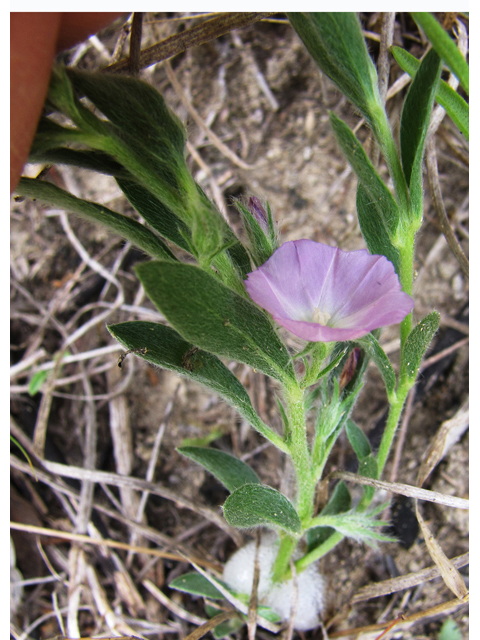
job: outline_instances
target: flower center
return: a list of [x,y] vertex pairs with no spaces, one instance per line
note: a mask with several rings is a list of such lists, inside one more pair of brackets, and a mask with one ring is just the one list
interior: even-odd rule
[[314,322],[320,324],[324,326],[327,326],[329,321],[332,315],[325,311],[321,311],[317,306],[313,311],[312,318],[312,322]]

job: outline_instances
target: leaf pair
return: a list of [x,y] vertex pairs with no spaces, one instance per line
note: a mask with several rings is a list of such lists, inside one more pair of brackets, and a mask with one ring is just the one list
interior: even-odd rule
[[[205,269],[225,250],[237,273],[237,280],[248,272],[250,265],[248,254],[221,215],[194,181],[187,168],[184,155],[185,141],[185,130],[178,118],[169,110],[160,94],[147,83],[128,77],[85,73],[56,66],[52,75],[47,101],[56,110],[70,118],[76,126],[61,126],[48,118],[42,118],[31,150],[31,161],[66,163],[113,175],[129,200],[150,225],[165,238],[192,254]],[[135,223],[130,218],[100,209],[89,218],[113,228],[136,244]],[[79,100],[78,95],[85,95],[108,119],[99,118]],[[78,200],[70,203],[76,213],[92,208],[93,203]],[[29,186],[31,196],[38,197],[46,195],[36,181]],[[122,218],[123,229],[111,225],[112,215]],[[158,250],[153,253],[145,242],[139,246],[153,257],[160,257]]]
[[299,517],[295,509],[288,499],[275,489],[262,484],[252,469],[247,465],[233,456],[219,450],[199,447],[181,447],[177,450],[187,457],[200,464],[217,478],[231,493],[223,507],[225,518],[229,524],[238,528],[252,528],[262,526],[285,531],[295,534],[301,533],[301,525]]

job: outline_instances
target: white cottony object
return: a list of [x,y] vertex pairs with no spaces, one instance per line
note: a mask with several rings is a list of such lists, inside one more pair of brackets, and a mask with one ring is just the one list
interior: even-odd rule
[[[278,549],[279,539],[273,534],[269,533],[262,536],[258,551],[259,567],[258,603],[271,607],[284,621],[289,619],[294,595],[294,584],[292,579],[278,584],[272,582],[271,573]],[[297,575],[297,583],[298,595],[294,625],[295,630],[305,631],[312,629],[318,626],[324,602],[324,580],[316,566],[312,564],[303,571]],[[253,581],[256,543],[252,541],[240,549],[229,559],[224,568],[223,577],[224,581],[237,592],[247,594],[251,593]],[[294,560],[299,556],[294,554]]]

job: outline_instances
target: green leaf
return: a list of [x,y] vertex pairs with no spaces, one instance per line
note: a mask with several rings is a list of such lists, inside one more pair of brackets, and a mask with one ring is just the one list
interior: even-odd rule
[[[378,463],[373,454],[370,454],[365,457],[359,461],[359,466],[358,471],[359,475],[375,479],[378,479]],[[364,496],[364,500],[369,503],[373,497],[375,492],[375,487],[369,486],[364,486],[363,489]]]
[[439,81],[441,69],[441,60],[435,51],[431,49],[424,58],[419,67],[406,96],[402,111],[400,127],[400,144],[402,165],[412,201],[413,210],[417,218],[422,216],[423,193],[422,188],[422,163],[427,132],[434,100]]
[[74,166],[101,173],[118,177],[124,177],[128,176],[128,172],[118,163],[105,153],[93,150],[79,150],[58,147],[39,152],[30,152],[29,161],[33,162]]
[[[263,422],[255,411],[244,387],[227,367],[215,356],[205,351],[196,348],[193,344],[186,341],[174,330],[167,326],[150,322],[134,321],[107,326],[110,333],[122,344],[128,349],[133,350],[142,358],[161,367],[182,375],[203,385],[217,393],[233,407],[260,433],[283,451],[287,451],[287,447],[280,436],[267,426]],[[145,354],[138,351],[147,348]]]
[[30,396],[36,395],[41,389],[47,377],[48,373],[47,371],[39,371],[34,374],[30,380],[28,387],[28,392]]
[[371,454],[371,448],[369,440],[361,429],[350,418],[346,422],[346,433],[349,441],[358,459],[361,460],[365,458]]
[[141,185],[132,181],[117,179],[118,184],[129,201],[139,214],[157,231],[164,237],[170,240],[183,249],[191,253],[191,248],[186,238],[190,237],[190,232],[186,224],[181,220],[167,207],[149,191]]
[[216,449],[201,447],[184,446],[177,449],[181,454],[201,465],[217,478],[227,489],[230,493],[234,491],[245,484],[260,483],[260,481],[252,468],[240,460],[220,450]]
[[390,237],[394,237],[400,218],[399,208],[389,190],[376,171],[360,143],[348,125],[339,118],[332,112],[330,112],[330,121],[337,140],[365,190],[372,205],[376,212],[376,218],[380,220]]
[[377,520],[370,514],[360,512],[350,511],[349,512],[335,515],[320,515],[313,519],[311,523],[319,524],[321,523],[332,528],[346,536],[354,539],[360,542],[364,542],[370,545],[374,545],[375,541],[381,541],[385,542],[396,541],[393,537],[387,536],[374,530],[378,527],[386,526],[389,522]]
[[285,496],[278,491],[268,486],[257,484],[246,484],[235,491],[228,497],[223,507],[225,518],[229,524],[241,529],[263,526],[275,529],[281,529],[289,533],[298,534],[301,530],[300,518],[292,504]]
[[[348,511],[351,507],[351,498],[350,493],[343,481],[337,483],[329,500],[321,512],[321,516],[332,515]],[[306,534],[306,538],[309,552],[318,547],[331,536],[334,530],[330,527],[321,526],[309,529]]]
[[[435,99],[446,111],[452,120],[469,141],[469,106],[467,102],[443,80],[440,80]],[[396,46],[392,46],[391,51],[395,59],[401,68],[413,78],[415,75],[420,65],[420,61],[404,49]]]
[[[194,595],[202,596],[214,600],[220,600],[225,597],[218,591],[214,585],[209,582],[206,578],[197,572],[191,572],[175,578],[168,586],[173,589]],[[227,588],[227,585],[223,585]]]
[[237,200],[235,204],[240,214],[250,242],[250,250],[256,266],[260,266],[268,260],[278,246],[278,243],[272,244],[269,238],[258,222],[248,209]]
[[[213,635],[216,640],[219,640],[236,632],[244,625],[246,621],[236,617],[221,623],[215,626],[212,632]],[[221,613],[221,610],[217,610],[214,615]],[[213,617],[213,611],[212,614],[208,613]]]
[[369,196],[363,184],[359,182],[357,189],[357,196],[356,201],[357,213],[361,230],[369,251],[372,255],[384,255],[394,265],[396,273],[399,274],[399,267],[400,259],[398,250],[393,245],[390,239],[388,231],[378,213],[378,205]]
[[91,102],[115,125],[140,141],[149,149],[157,147],[158,152],[167,146],[171,152],[183,155],[185,144],[185,130],[181,122],[171,111],[167,106],[162,96],[151,86],[146,82],[123,75],[119,75],[82,72],[69,67],[66,72],[75,89],[88,97]]
[[362,32],[361,26],[355,13],[351,12],[334,12],[304,13],[287,13],[288,18],[314,60],[319,67],[341,90],[352,103],[357,106],[370,124],[375,123],[375,112],[381,105],[378,93],[376,69],[369,55]]
[[425,12],[410,12],[416,23],[420,26],[438,54],[459,80],[467,95],[469,94],[469,68],[466,61],[452,39],[446,32],[431,13]]
[[394,394],[396,383],[396,376],[394,370],[388,357],[373,334],[370,333],[354,342],[361,346],[375,363],[383,379],[389,399]]
[[280,381],[289,381],[296,379],[287,350],[279,339],[266,315],[253,304],[221,283],[212,275],[194,266],[180,263],[156,262],[142,263],[135,269],[149,297],[182,336],[197,346],[218,355],[242,362]]
[[37,199],[75,214],[90,221],[101,224],[108,229],[117,233],[145,252],[152,257],[167,260],[177,260],[169,248],[154,234],[143,225],[128,217],[113,211],[102,205],[78,198],[52,184],[39,179],[21,178],[15,192],[19,195]]
[[412,383],[415,381],[420,364],[434,336],[438,329],[440,321],[440,313],[433,311],[419,322],[409,335],[406,340],[402,355],[402,363],[405,368],[407,378]]
[[447,618],[443,623],[441,628],[440,633],[438,640],[462,640],[462,636],[460,631],[455,621],[451,618]]

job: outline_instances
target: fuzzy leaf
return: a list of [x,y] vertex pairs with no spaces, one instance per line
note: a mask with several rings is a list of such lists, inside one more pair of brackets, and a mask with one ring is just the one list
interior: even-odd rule
[[383,379],[388,396],[391,396],[394,392],[396,384],[396,375],[388,357],[380,345],[377,339],[371,333],[355,341],[357,343],[363,348],[375,363]]
[[341,90],[351,102],[359,108],[362,113],[371,124],[375,121],[374,113],[380,104],[378,94],[376,69],[369,55],[362,32],[361,26],[355,13],[351,12],[330,12],[308,13],[295,12],[286,14],[288,18],[314,60],[319,67]]
[[[219,600],[225,597],[203,576],[197,572],[190,572],[174,579],[169,585],[170,588],[187,593],[202,596],[214,600]],[[223,586],[227,589],[227,584]]]
[[[349,490],[343,481],[337,483],[329,500],[321,512],[321,516],[332,515],[348,511],[351,507],[351,498]],[[326,540],[331,536],[334,531],[331,527],[320,526],[309,529],[306,534],[306,538],[309,552],[321,545]]]
[[395,538],[382,534],[374,529],[389,524],[384,521],[377,520],[370,514],[362,513],[358,513],[354,511],[350,511],[345,513],[333,515],[321,515],[314,518],[312,522],[331,527],[345,536],[372,545],[377,541],[395,541]]
[[163,98],[154,88],[147,83],[124,75],[119,75],[82,72],[68,67],[66,72],[75,89],[87,96],[96,107],[114,124],[142,142],[148,148],[160,148],[167,144],[171,150],[179,154],[183,154],[185,143],[185,130],[181,122],[167,107]]
[[373,255],[384,255],[394,265],[396,273],[399,274],[399,252],[393,245],[390,239],[388,231],[383,222],[382,218],[379,218],[377,205],[369,196],[363,184],[359,182],[357,188],[357,196],[356,201],[357,213],[361,230],[369,251]]
[[150,225],[164,237],[170,240],[186,251],[191,252],[191,249],[186,239],[190,234],[188,227],[176,215],[148,190],[140,184],[128,180],[117,179],[118,184],[129,201],[136,210]]
[[402,360],[405,367],[407,377],[411,383],[415,381],[420,364],[434,336],[438,329],[440,321],[440,313],[433,311],[419,322],[409,335],[406,340],[402,356]]
[[227,489],[230,493],[234,491],[245,484],[260,483],[260,481],[252,468],[237,458],[217,449],[202,447],[184,446],[177,449],[181,454],[201,465],[217,478]]
[[459,80],[467,95],[469,94],[469,68],[467,63],[452,39],[446,32],[431,13],[425,12],[411,12],[412,17],[422,29],[438,54]]
[[[443,80],[441,79],[434,99],[446,110],[452,120],[467,139],[469,141],[469,105],[458,93]],[[396,46],[392,46],[391,51],[395,59],[401,68],[413,78],[415,75],[420,65],[420,61],[404,49]]]
[[[135,350],[139,356],[148,361],[161,367],[182,375],[203,385],[217,393],[233,407],[258,431],[282,450],[286,452],[286,446],[280,436],[264,424],[254,409],[247,392],[243,386],[233,374],[216,356],[197,348],[192,344],[186,341],[172,328],[156,323],[136,321],[111,325],[107,328],[113,336],[128,349]],[[147,348],[145,354],[138,351]]]
[[223,507],[225,518],[229,524],[241,529],[265,526],[275,529],[281,529],[294,534],[301,533],[301,521],[291,502],[280,492],[268,486],[257,484],[246,484],[235,491],[228,497]]
[[413,209],[417,217],[422,215],[422,203],[423,199],[422,182],[422,163],[427,132],[433,104],[439,81],[441,69],[441,60],[433,48],[431,49],[422,61],[409,89],[403,107],[400,126],[400,141],[402,165],[412,200]]
[[177,261],[175,257],[170,250],[159,238],[143,225],[128,217],[113,211],[102,205],[78,198],[52,184],[39,179],[21,178],[16,189],[16,194],[37,199],[78,215],[88,220],[102,225],[110,230],[115,232],[131,242],[152,257],[167,260]]
[[349,441],[358,459],[361,460],[365,458],[371,454],[371,447],[368,439],[362,430],[349,418],[346,423],[346,433]]
[[36,152],[32,151],[29,157],[29,161],[33,162],[74,166],[101,173],[118,177],[127,177],[128,173],[121,165],[102,152],[91,150],[78,150],[60,147]]
[[398,206],[387,187],[376,171],[358,139],[347,124],[345,123],[332,112],[330,112],[330,121],[336,138],[348,160],[365,190],[372,205],[376,212],[376,218],[381,221],[390,237],[394,236],[400,218],[400,214]]
[[238,201],[235,204],[240,214],[250,242],[250,249],[256,266],[260,266],[270,258],[276,247],[272,246],[268,236],[268,231],[264,231],[257,220],[247,208]]
[[[358,473],[363,476],[371,478],[378,479],[378,463],[373,454],[370,454],[360,460],[359,459],[359,464]],[[369,503],[373,497],[375,492],[375,488],[370,486],[364,486],[363,489],[364,495],[364,499]]]
[[187,340],[199,347],[217,355],[227,357],[244,363],[280,381],[296,379],[287,350],[277,336],[269,320],[256,306],[221,283],[212,275],[194,266],[180,263],[175,264],[166,262],[152,262],[139,265],[136,271],[148,295],[178,332]]

